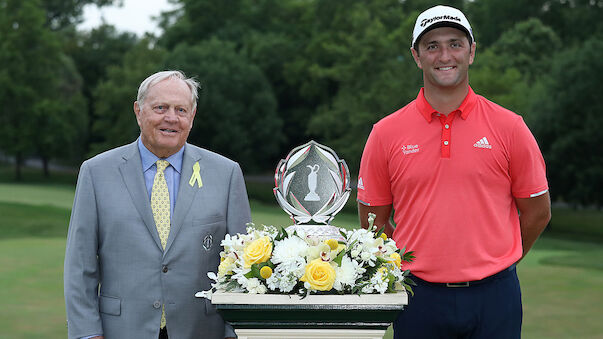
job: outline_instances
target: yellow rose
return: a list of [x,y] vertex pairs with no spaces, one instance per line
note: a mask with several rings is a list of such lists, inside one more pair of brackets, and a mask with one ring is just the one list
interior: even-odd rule
[[218,276],[224,276],[230,273],[232,273],[232,265],[234,264],[235,260],[231,257],[225,257],[227,258],[222,258],[222,260],[218,268]]
[[322,261],[321,259],[315,259],[308,264],[305,269],[305,275],[299,280],[309,283],[311,288],[315,290],[324,291],[328,291],[332,289],[335,278],[335,271],[329,262]]
[[395,253],[390,254],[390,261],[392,261],[395,265],[396,267],[400,268],[401,266],[401,257],[397,252],[393,252]]
[[265,279],[269,278],[272,274],[273,272],[270,266],[265,266],[260,269],[260,276]]
[[245,265],[245,269],[251,267],[251,265],[268,261],[270,259],[272,251],[272,243],[267,235],[251,242],[245,247],[243,257]]

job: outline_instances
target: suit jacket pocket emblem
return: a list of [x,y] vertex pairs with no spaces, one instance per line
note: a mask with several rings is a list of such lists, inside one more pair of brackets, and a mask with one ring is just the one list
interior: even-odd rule
[[203,240],[203,246],[206,251],[209,251],[211,248],[213,241],[213,236],[210,234],[209,234],[205,236]]

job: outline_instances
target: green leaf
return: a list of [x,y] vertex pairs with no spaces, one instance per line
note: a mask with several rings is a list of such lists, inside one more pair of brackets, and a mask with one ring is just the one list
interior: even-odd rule
[[288,235],[284,228],[280,227],[277,235],[274,240],[275,241],[280,241],[287,238],[288,236]]
[[411,278],[407,277],[405,277],[403,283],[415,286],[417,286],[417,285]]
[[402,283],[406,290],[410,292],[411,296],[414,296],[414,292],[411,286],[405,283]]
[[414,255],[414,251],[410,251],[403,254],[402,259],[403,261],[408,262],[413,262],[416,257]]
[[336,258],[332,260],[339,265],[337,266],[341,266],[341,264],[342,260],[346,253],[346,251],[341,251],[336,257]]

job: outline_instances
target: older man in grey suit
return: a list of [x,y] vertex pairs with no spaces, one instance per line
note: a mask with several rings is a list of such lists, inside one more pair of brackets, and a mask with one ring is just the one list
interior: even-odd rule
[[197,83],[176,70],[152,74],[140,86],[134,110],[142,135],[135,142],[103,153],[83,163],[80,170],[70,223],[66,250],[64,282],[69,338],[147,339],[169,337],[173,339],[235,337],[234,331],[223,320],[207,300],[194,297],[195,292],[208,289],[211,285],[206,272],[216,270],[219,263],[220,242],[227,233],[245,232],[245,223],[250,222],[250,211],[242,173],[237,163],[211,152],[186,143],[196,111]]

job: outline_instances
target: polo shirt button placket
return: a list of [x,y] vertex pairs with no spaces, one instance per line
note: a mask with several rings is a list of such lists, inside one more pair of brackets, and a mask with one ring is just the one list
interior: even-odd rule
[[450,158],[450,148],[451,128],[451,124],[455,117],[458,111],[454,111],[446,116],[437,114],[442,125],[441,140],[442,140],[441,153],[441,158]]

